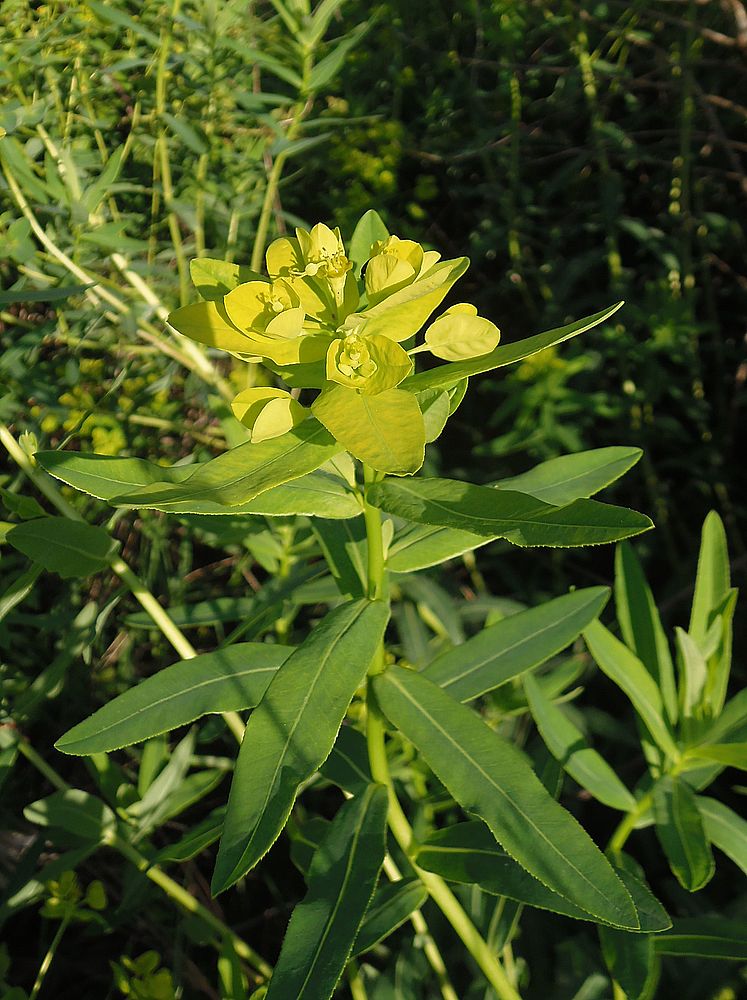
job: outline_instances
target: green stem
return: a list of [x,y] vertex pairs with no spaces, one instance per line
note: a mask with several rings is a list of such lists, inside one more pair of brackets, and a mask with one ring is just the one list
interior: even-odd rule
[[63,918],[45,955],[40,967],[33,987],[28,1000],[36,1000],[46,975],[53,960],[58,947],[71,918],[70,915]]
[[[115,555],[109,558],[109,565],[130,590],[180,656],[184,659],[191,659],[197,655],[197,651],[144,584],[121,557]],[[0,424],[0,440],[16,463],[41,493],[67,518],[77,521],[85,520],[61,494],[49,476],[36,466],[28,454],[23,450],[5,425]],[[239,714],[235,712],[225,712],[223,718],[238,742],[243,739],[244,725]]]
[[[443,1000],[460,1000],[451,983],[443,958],[431,934],[427,923],[419,909],[411,914],[409,919],[415,932],[423,943],[423,951],[436,976]],[[393,859],[388,854],[384,861],[383,869],[390,881],[397,882],[402,880],[402,875]]]
[[[394,837],[411,862],[416,873],[433,899],[456,932],[501,1000],[521,1000],[520,996],[509,981],[500,962],[478,931],[458,900],[440,877],[420,869],[411,859],[414,840],[412,829],[398,800],[389,770],[385,741],[385,724],[371,685],[372,678],[383,671],[385,666],[383,645],[369,668],[369,682],[367,696],[367,741],[372,777],[387,788],[389,804],[388,823]],[[365,501],[364,514],[367,532],[368,554],[368,595],[374,599],[385,592],[385,568],[383,551],[380,512]],[[382,477],[373,470],[364,467],[364,482],[367,487]]]

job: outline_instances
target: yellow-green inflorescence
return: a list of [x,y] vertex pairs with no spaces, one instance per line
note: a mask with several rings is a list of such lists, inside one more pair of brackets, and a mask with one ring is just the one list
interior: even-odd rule
[[[469,264],[466,258],[442,261],[436,251],[427,251],[416,242],[387,234],[378,218],[367,247],[365,237],[353,236],[358,260],[349,259],[340,231],[319,223],[309,231],[298,228],[295,236],[276,239],[266,250],[266,277],[240,265],[204,258],[192,262],[192,276],[203,301],[178,309],[168,318],[171,325],[182,334],[205,345],[222,349],[244,360],[263,362],[294,388],[321,389],[319,400],[331,393],[342,399],[339,386],[358,397],[382,397],[380,406],[390,406],[397,401],[391,394],[414,370],[412,355],[425,350],[444,360],[456,360],[480,356],[496,348],[499,330],[467,303],[453,306],[426,329],[423,343],[415,348],[414,339]],[[252,440],[259,441],[285,434],[309,416],[310,411],[284,389],[260,386],[242,391],[233,402],[234,415],[251,430]]]

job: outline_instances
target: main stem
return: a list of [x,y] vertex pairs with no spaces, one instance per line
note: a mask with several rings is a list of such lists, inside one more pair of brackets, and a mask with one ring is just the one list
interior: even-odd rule
[[[520,996],[509,981],[501,964],[445,882],[438,876],[420,869],[411,859],[414,840],[413,832],[397,797],[389,771],[385,742],[385,724],[371,685],[371,680],[385,669],[385,651],[382,643],[369,669],[369,683],[367,697],[367,740],[372,777],[387,788],[389,804],[388,817],[389,826],[400,847],[410,859],[414,869],[433,900],[455,930],[501,1000],[521,1000]],[[365,498],[364,515],[367,535],[368,557],[367,587],[369,599],[379,599],[384,595],[386,577],[380,512]],[[384,476],[364,466],[364,478],[365,490]]]

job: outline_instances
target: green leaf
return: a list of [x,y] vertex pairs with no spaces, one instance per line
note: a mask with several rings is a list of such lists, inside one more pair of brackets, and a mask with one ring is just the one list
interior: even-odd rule
[[0,290],[0,306],[4,306],[17,303],[48,302],[59,301],[80,294],[92,286],[88,284],[72,284],[55,287],[50,287],[42,289],[34,288],[26,288],[10,291]]
[[383,786],[371,785],[363,794],[346,803],[339,812],[315,854],[307,877],[308,893],[293,912],[278,960],[269,985],[265,1000],[329,1000],[346,964],[375,887],[386,849],[387,792]]
[[223,891],[253,867],[270,848],[286,822],[301,783],[309,778],[329,755],[352,696],[361,683],[383,635],[390,614],[387,604],[363,600],[344,604],[328,614],[274,676],[260,704],[250,716],[237,761],[213,882],[215,892]]
[[[465,884],[477,884],[486,892],[577,919],[596,922],[600,920],[562,895],[553,891],[531,875],[516,861],[498,846],[489,829],[480,821],[458,822],[432,834],[418,848],[414,861],[419,867],[439,875],[449,881]],[[623,869],[616,872],[626,886],[635,904],[642,933],[659,931],[671,925],[666,913],[644,883]]]
[[349,244],[348,254],[356,269],[356,273],[359,277],[362,266],[368,260],[373,244],[378,241],[386,240],[389,235],[389,231],[377,212],[371,209],[364,213],[356,226]]
[[747,960],[747,921],[742,921],[709,916],[676,920],[672,929],[654,938],[654,944],[657,954],[711,959],[743,961]]
[[598,621],[589,625],[584,631],[584,638],[593,657],[599,667],[628,697],[656,743],[671,758],[678,759],[680,754],[669,727],[664,718],[664,708],[661,694],[654,680],[639,659]]
[[365,526],[360,520],[341,520],[333,523],[317,522],[312,525],[312,529],[318,540],[327,564],[332,572],[340,593],[353,598],[362,597],[366,591],[367,569],[367,546]]
[[387,567],[391,572],[407,573],[438,565],[447,560],[488,544],[496,539],[482,536],[471,532],[428,525],[410,524],[399,531],[389,549],[387,560]]
[[386,481],[373,485],[368,492],[369,501],[389,513],[417,523],[464,529],[492,538],[505,537],[514,544],[522,546],[573,546],[605,543],[638,534],[652,527],[651,521],[639,513],[590,500],[578,500],[564,507],[555,507],[528,495],[442,479],[418,479],[405,482]]
[[[196,129],[187,121],[177,117],[165,111],[161,111],[160,116],[167,125],[173,134],[190,150],[198,156],[207,152],[209,148],[204,136],[200,135]],[[183,150],[181,155],[184,156]]]
[[667,718],[673,725],[678,717],[678,703],[673,664],[666,635],[662,626],[654,599],[636,555],[630,546],[623,542],[617,548],[615,558],[615,600],[617,616],[624,641],[633,651],[651,674],[661,692]]
[[363,954],[388,937],[407,920],[410,915],[425,904],[428,894],[420,879],[403,879],[395,883],[380,885],[376,890],[354,943],[352,951],[353,957]]
[[530,709],[544,742],[552,754],[574,780],[599,801],[612,808],[627,812],[636,806],[634,797],[602,756],[589,746],[581,731],[575,726],[564,712],[545,696],[540,685],[530,673],[523,677],[523,685]]
[[138,508],[149,508],[170,512],[204,512],[205,502],[233,508],[253,499],[269,489],[299,478],[313,471],[340,451],[341,447],[316,420],[309,419],[280,437],[260,442],[241,445],[199,467],[180,484],[157,483],[125,495],[112,497],[113,504]]
[[0,487],[0,498],[3,504],[8,511],[16,515],[23,520],[27,520],[46,516],[46,512],[36,500],[32,497],[21,494],[15,493],[3,487]]
[[362,789],[373,781],[369,764],[366,739],[362,734],[349,726],[342,725],[331,752],[319,769],[325,778],[351,794],[359,795]]
[[438,438],[443,430],[450,415],[450,397],[448,392],[436,390],[428,390],[417,394],[418,403],[423,415],[425,427],[425,438],[427,444]]
[[[36,453],[36,460],[54,477],[97,498],[110,501],[125,492],[159,483],[181,484],[198,470],[204,468],[206,463],[183,466],[163,467],[143,459],[59,451]],[[334,519],[354,517],[362,511],[354,492],[337,476],[324,470],[318,470],[263,492],[260,496],[241,504],[228,506],[210,499],[174,505],[173,512],[178,514],[183,506],[190,513],[227,515],[256,514],[275,516],[303,515]]]
[[706,836],[710,842],[722,851],[747,875],[747,821],[724,804],[715,799],[705,796],[698,796],[696,800],[699,811],[703,820]]
[[312,404],[312,412],[341,445],[357,458],[378,471],[401,475],[410,475],[420,468],[424,460],[425,430],[422,414],[415,397],[395,387],[374,396],[363,395],[348,387],[336,386],[323,392]]
[[410,377],[403,384],[403,388],[413,392],[417,392],[427,388],[450,388],[462,379],[478,374],[490,371],[523,359],[549,347],[553,346],[596,326],[605,321],[617,311],[624,303],[620,302],[608,308],[571,324],[539,334],[514,344],[499,346],[489,354],[471,361],[454,362]]
[[592,496],[619,478],[640,460],[642,449],[629,447],[605,447],[563,456],[545,461],[523,474],[502,480],[495,484],[496,488],[528,494],[555,506],[563,506],[575,500]]
[[578,637],[583,629],[600,614],[608,599],[609,589],[601,587],[593,587],[572,592],[537,607],[511,615],[484,629],[464,643],[448,650],[434,659],[425,669],[424,675],[458,701],[467,702],[536,667],[563,650]]
[[221,834],[225,812],[225,805],[214,810],[200,823],[190,829],[180,840],[160,850],[154,860],[156,864],[172,862],[184,862],[190,860],[205,850],[218,840]]
[[237,264],[218,259],[208,258],[197,258],[190,261],[190,274],[192,281],[203,300],[210,301],[216,301],[221,299],[240,284],[254,280],[264,280],[262,276],[247,266]]
[[727,594],[730,588],[730,571],[726,537],[723,524],[719,516],[714,510],[707,515],[703,525],[695,588],[688,631],[695,642],[702,647],[711,624],[713,615]]
[[687,783],[679,779],[665,776],[656,783],[653,792],[653,805],[657,836],[668,859],[671,869],[682,886],[690,892],[694,892],[704,887],[711,879],[715,870],[715,864],[699,810],[695,794]]
[[432,770],[464,810],[482,818],[503,848],[541,882],[593,915],[621,927],[638,929],[639,925],[630,896],[603,855],[575,819],[550,796],[532,770],[523,754],[498,736],[470,709],[461,705],[422,675],[394,666],[374,680],[374,691],[386,716],[412,742]]
[[107,835],[113,833],[116,827],[116,818],[107,805],[98,798],[79,789],[69,789],[53,793],[48,797],[34,802],[23,809],[26,820],[42,827],[60,829],[72,834],[78,839],[101,844]]
[[336,40],[336,43],[329,53],[322,58],[313,68],[310,76],[308,88],[309,92],[315,93],[323,89],[332,81],[342,68],[349,53],[363,38],[369,27],[368,23],[364,22],[355,27],[349,34],[340,40]]
[[293,651],[290,647],[264,643],[242,643],[173,664],[141,682],[106,704],[91,716],[71,729],[56,742],[56,749],[69,754],[85,755],[118,749],[175,729],[208,714],[243,710],[258,705],[272,677]]
[[651,935],[632,934],[612,928],[600,927],[599,932],[604,960],[612,977],[622,990],[627,1000],[647,1000],[650,996],[658,975],[653,939]]
[[[639,449],[623,448],[603,448],[581,453],[577,456],[565,456],[542,463],[523,475],[500,481],[493,487],[515,489],[547,502],[555,503],[554,498],[561,498],[567,503],[588,497],[613,481],[635,462],[640,454]],[[388,567],[392,572],[409,572],[439,564],[446,560],[483,546],[502,535],[497,535],[487,538],[470,531],[424,525],[410,525],[398,534],[389,550]],[[466,388],[466,380],[461,384]]]
[[700,744],[690,752],[697,757],[747,771],[747,742],[736,742],[734,743],[712,744]]
[[6,538],[8,543],[48,571],[57,573],[63,578],[86,577],[107,567],[119,545],[101,528],[62,517],[44,517],[17,525],[8,532]]
[[685,721],[702,715],[702,706],[708,674],[708,668],[706,660],[698,646],[690,635],[677,626],[675,632],[677,647],[680,678],[680,697],[682,717]]

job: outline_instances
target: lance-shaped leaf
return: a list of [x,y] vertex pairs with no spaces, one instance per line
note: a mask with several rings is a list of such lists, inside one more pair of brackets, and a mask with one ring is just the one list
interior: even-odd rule
[[368,492],[369,501],[389,513],[417,523],[457,528],[493,538],[504,537],[514,544],[522,546],[559,546],[564,547],[612,542],[641,533],[652,527],[650,519],[636,512],[586,499],[576,501],[564,507],[553,506],[526,494],[443,479],[418,479],[405,482],[386,481],[373,485]]
[[682,886],[690,892],[694,892],[702,888],[709,882],[715,871],[715,864],[699,810],[695,794],[687,783],[677,778],[666,776],[658,781],[654,788],[654,816],[657,835],[674,874]]
[[555,506],[563,506],[578,499],[590,497],[618,479],[638,462],[643,452],[638,448],[613,446],[589,450],[548,460],[519,475],[501,480],[493,485],[497,488],[528,494]]
[[316,420],[308,419],[302,424],[280,437],[258,443],[249,443],[236,447],[201,466],[179,485],[155,484],[112,499],[116,505],[182,512],[201,512],[200,504],[207,502],[233,507],[253,499],[269,489],[299,478],[316,469],[343,449]]
[[379,471],[400,475],[412,474],[423,465],[425,445],[425,426],[417,400],[413,395],[396,388],[389,389],[377,395],[367,396],[345,386],[336,386],[323,392],[311,405],[314,415],[344,448],[361,461]]
[[352,953],[353,957],[364,953],[388,937],[407,920],[410,915],[424,905],[429,895],[420,879],[403,879],[395,883],[380,885],[376,890],[354,943]]
[[654,938],[654,944],[657,954],[687,957],[697,957],[709,959],[743,961],[747,960],[747,921],[707,916],[676,920],[671,930]]
[[[592,916],[589,912],[549,888],[531,875],[505,851],[500,848],[486,825],[478,820],[458,823],[431,834],[419,848],[414,859],[419,867],[439,875],[449,881],[465,884],[476,884],[489,893],[506,897],[524,904],[562,914],[577,919],[598,922],[601,918]],[[666,913],[644,883],[622,868],[615,871],[625,885],[634,903],[640,924],[635,930],[644,933],[659,931],[671,925]]]
[[[566,503],[591,496],[615,480],[636,462],[640,456],[640,449],[612,447],[592,450],[547,461],[521,475],[492,484],[497,488],[516,490],[553,504]],[[397,534],[389,551],[388,568],[394,572],[409,572],[439,564],[445,560],[483,546],[501,535],[490,538],[465,530],[426,525],[410,525]]]
[[285,824],[301,783],[313,774],[329,754],[352,696],[361,683],[383,635],[390,612],[385,603],[360,600],[342,605],[331,612],[275,674],[263,698],[250,717],[238,757],[228,805],[224,832],[217,859],[213,883],[215,892],[223,891],[253,867],[272,845]]
[[613,871],[608,861],[574,818],[551,797],[532,770],[525,756],[490,729],[472,710],[456,702],[422,675],[394,666],[374,680],[374,691],[386,716],[414,744],[420,754],[463,809],[483,819],[498,842],[534,877],[587,912],[616,926],[638,930],[639,924],[630,895]]
[[703,525],[695,588],[688,631],[696,643],[703,645],[714,614],[726,596],[730,588],[730,571],[726,537],[722,521],[714,510],[707,515]]
[[58,574],[63,578],[84,577],[106,568],[118,547],[118,543],[102,528],[62,517],[43,517],[16,525],[7,532],[5,540],[16,549],[48,570]]
[[679,749],[675,743],[670,729],[664,717],[664,708],[661,693],[654,680],[638,658],[597,620],[584,629],[584,638],[594,659],[602,671],[621,688],[631,701],[636,711],[658,745],[666,754],[675,759],[679,758]]
[[366,739],[363,734],[347,726],[342,726],[330,754],[321,766],[320,771],[326,778],[352,794],[360,794],[361,788],[373,781],[369,764]]
[[454,362],[410,377],[403,383],[403,387],[414,393],[427,388],[450,388],[462,379],[478,374],[490,371],[521,360],[551,346],[558,344],[598,325],[613,315],[624,304],[620,302],[610,307],[578,321],[531,337],[517,343],[497,347],[490,353],[471,361]]
[[374,890],[386,849],[387,792],[383,786],[371,785],[364,793],[346,803],[337,815],[314,855],[307,878],[308,892],[294,910],[266,996],[267,1000],[326,1000],[331,997],[346,964]]
[[705,796],[698,796],[696,802],[701,815],[708,840],[722,851],[747,875],[747,821],[724,804],[715,799]]
[[151,676],[106,704],[91,716],[68,731],[56,744],[56,748],[68,754],[85,755],[109,751],[140,742],[187,724],[207,714],[243,710],[258,705],[272,677],[293,651],[292,647],[263,643],[242,643],[176,663]]
[[[109,502],[116,496],[158,483],[181,484],[207,463],[200,463],[187,466],[163,467],[143,459],[59,451],[37,452],[35,457],[41,466],[54,477],[83,492]],[[211,500],[174,505],[173,513],[219,514],[226,515],[256,514],[276,516],[303,515],[334,519],[355,517],[360,511],[360,503],[348,485],[336,474],[320,469],[264,492],[254,499],[241,504],[231,506]]]
[[541,686],[530,673],[523,677],[524,689],[532,715],[546,746],[567,772],[587,791],[599,801],[613,808],[626,812],[635,807],[635,799],[610,766],[599,753],[589,746],[581,731],[577,728],[564,712],[545,695]]
[[633,651],[651,674],[660,689],[667,717],[672,724],[676,723],[678,716],[678,704],[673,663],[668,643],[653,596],[634,551],[627,543],[621,543],[616,550],[615,561],[615,601],[617,615],[624,641]]
[[633,934],[617,929],[599,926],[599,934],[602,952],[606,965],[614,981],[623,992],[627,1000],[647,1000],[658,978],[657,965],[652,935]]
[[467,702],[538,666],[564,649],[578,637],[583,629],[600,614],[609,597],[609,589],[602,587],[594,587],[571,592],[537,607],[510,616],[483,630],[465,642],[441,654],[426,667],[423,674],[457,700]]

